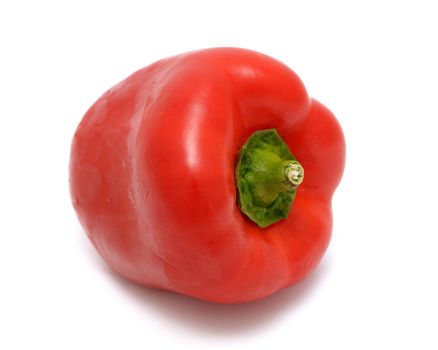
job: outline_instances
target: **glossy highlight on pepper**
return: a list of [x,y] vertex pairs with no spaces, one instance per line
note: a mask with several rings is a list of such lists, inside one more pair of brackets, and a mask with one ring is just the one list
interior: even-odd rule
[[[234,48],[216,48],[190,52],[161,60],[136,72],[103,94],[85,114],[74,135],[69,168],[72,202],[81,223],[91,242],[105,261],[118,273],[130,280],[148,287],[165,289],[208,301],[224,303],[238,303],[261,299],[306,277],[319,263],[329,243],[332,229],[331,198],[342,176],[345,159],[345,143],[341,128],[333,114],[320,103],[310,97],[298,76],[284,64],[268,56],[249,50]],[[261,142],[252,147],[248,159],[242,151],[253,134],[262,135]],[[251,205],[256,214],[244,212]],[[244,167],[239,176],[239,161]]]

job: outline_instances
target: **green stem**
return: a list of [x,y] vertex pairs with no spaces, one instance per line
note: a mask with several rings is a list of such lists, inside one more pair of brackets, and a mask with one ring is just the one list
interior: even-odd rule
[[256,131],[242,147],[236,168],[236,180],[238,192],[238,201],[242,212],[261,227],[266,227],[282,219],[287,218],[296,193],[296,188],[303,181],[304,170],[292,154],[287,146],[278,134],[275,129]]

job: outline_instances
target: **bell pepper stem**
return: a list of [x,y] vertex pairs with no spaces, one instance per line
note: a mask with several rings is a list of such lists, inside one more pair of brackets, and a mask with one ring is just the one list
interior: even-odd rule
[[236,169],[236,180],[241,211],[260,226],[265,227],[287,217],[296,193],[296,189],[302,182],[304,178],[304,170],[300,163],[296,160],[286,144],[274,129],[256,131],[242,147]]

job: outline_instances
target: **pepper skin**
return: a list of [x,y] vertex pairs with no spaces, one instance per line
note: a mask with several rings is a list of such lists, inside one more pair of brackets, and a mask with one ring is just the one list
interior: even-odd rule
[[[87,112],[77,129],[72,143],[70,163],[70,188],[73,205],[80,221],[93,245],[108,264],[121,275],[144,286],[168,290],[205,300],[222,303],[239,303],[263,298],[306,277],[319,263],[329,243],[332,227],[331,198],[342,176],[345,158],[345,142],[340,126],[332,113],[320,103],[309,97],[302,83],[295,73],[277,60],[253,51],[234,48],[215,48],[187,53],[162,60],[138,71],[103,94]],[[239,207],[235,179],[235,168],[240,148],[255,131],[275,129],[305,170],[305,177],[298,189],[289,216],[265,228],[261,228],[242,213]]]

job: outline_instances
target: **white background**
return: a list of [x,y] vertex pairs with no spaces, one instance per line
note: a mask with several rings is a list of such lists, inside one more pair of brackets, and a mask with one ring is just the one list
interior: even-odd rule
[[[0,8],[0,349],[390,349],[438,349],[438,156],[438,12],[433,1],[175,1],[1,1]],[[110,271],[92,248],[77,221],[69,199],[67,166],[72,135],[83,114],[101,93],[136,70],[161,58],[190,50],[216,46],[236,46],[258,50],[283,61],[299,74],[311,95],[323,102],[336,114],[345,131],[348,153],[344,178],[334,198],[334,227],[332,243],[321,265],[309,279],[260,302],[230,306],[212,304],[169,293],[145,289],[132,285]]]

